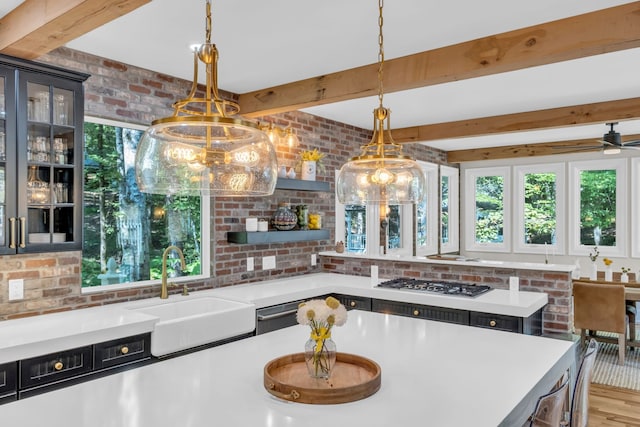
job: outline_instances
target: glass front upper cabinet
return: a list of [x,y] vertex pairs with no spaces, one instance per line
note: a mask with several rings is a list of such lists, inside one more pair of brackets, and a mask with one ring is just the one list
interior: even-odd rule
[[82,82],[89,76],[53,67],[0,55],[0,254],[42,252],[80,249],[82,244],[81,187],[82,165],[81,158],[83,115],[83,91]]
[[39,244],[62,243],[75,240],[74,231],[74,212],[77,208],[74,204],[74,145],[75,138],[74,115],[74,95],[73,91],[57,87],[52,84],[44,84],[28,81],[27,86],[27,188],[26,198],[28,209],[27,244]]

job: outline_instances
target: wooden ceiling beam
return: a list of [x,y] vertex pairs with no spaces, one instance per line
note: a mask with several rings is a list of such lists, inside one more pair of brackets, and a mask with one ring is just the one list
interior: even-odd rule
[[[582,152],[598,151],[602,149],[602,144],[597,142],[599,137],[594,138],[555,142],[517,145],[460,150],[456,150],[447,152],[447,161],[451,163],[458,163],[482,160],[490,160],[555,155]],[[626,135],[622,137],[622,142],[640,139],[640,135]]]
[[[489,75],[638,47],[640,46],[640,1],[525,28],[385,61],[384,90],[388,93]],[[239,102],[243,116],[252,117],[273,114],[378,94],[377,63],[290,83],[239,95]]]
[[35,59],[100,26],[130,12],[152,0],[26,0],[0,20],[0,53],[26,59]]
[[395,141],[401,143],[422,142],[450,138],[457,138],[533,130],[558,127],[615,121],[621,121],[640,117],[640,98],[625,99],[525,112],[451,122],[417,126],[392,130],[392,135]]

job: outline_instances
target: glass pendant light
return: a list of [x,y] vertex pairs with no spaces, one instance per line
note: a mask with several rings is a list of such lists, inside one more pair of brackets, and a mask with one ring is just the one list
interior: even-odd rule
[[[265,196],[273,193],[277,178],[277,163],[276,152],[267,135],[258,125],[238,117],[239,105],[234,102],[221,99],[218,93],[217,76],[218,50],[211,42],[211,1],[206,0],[206,42],[194,50],[194,76],[191,91],[186,98],[173,104],[174,114],[170,117],[155,120],[140,140],[135,160],[137,185],[142,192],[160,194],[208,194],[224,196]],[[206,65],[206,91],[203,97],[196,97],[199,60]]]
[[425,182],[424,174],[417,162],[410,157],[402,154],[402,146],[393,140],[390,130],[390,110],[383,107],[383,72],[384,56],[382,27],[383,23],[383,0],[379,0],[379,62],[378,77],[379,91],[378,96],[380,105],[374,111],[374,121],[373,136],[370,142],[362,146],[360,155],[352,158],[342,166],[337,179],[336,191],[340,203],[354,205],[386,203],[391,205],[416,203],[422,199],[424,195]]

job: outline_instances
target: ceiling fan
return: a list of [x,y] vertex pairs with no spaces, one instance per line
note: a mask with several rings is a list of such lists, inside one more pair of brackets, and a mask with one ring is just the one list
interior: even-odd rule
[[567,152],[602,150],[604,154],[617,154],[623,149],[640,149],[640,139],[622,142],[621,133],[614,131],[614,126],[618,124],[618,122],[611,122],[605,124],[610,127],[609,132],[605,133],[601,139],[597,140],[601,145],[560,146],[560,145],[552,147],[556,149],[571,150]]

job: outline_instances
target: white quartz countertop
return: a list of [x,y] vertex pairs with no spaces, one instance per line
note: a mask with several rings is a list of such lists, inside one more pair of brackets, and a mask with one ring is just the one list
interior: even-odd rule
[[10,362],[51,353],[149,332],[152,330],[157,319],[152,316],[130,310],[115,305],[77,310],[4,321],[0,322],[0,363]]
[[548,303],[548,294],[538,292],[519,292],[512,294],[508,290],[494,289],[477,297],[451,296],[381,288],[375,288],[376,284],[388,279],[380,279],[374,284],[370,277],[346,275],[331,273],[312,274],[226,287],[202,292],[230,299],[253,303],[258,308],[335,292],[343,294],[450,308],[522,317],[528,317]]
[[335,292],[344,294],[420,304],[522,317],[527,317],[546,305],[548,300],[547,294],[534,292],[519,292],[515,295],[506,290],[494,289],[475,298],[426,294],[415,292],[376,288],[369,277],[355,276],[330,273],[317,273],[194,292],[190,296],[184,297],[178,294],[171,295],[166,301],[156,298],[32,317],[0,322],[0,363],[9,362],[152,331],[158,318],[132,310],[153,303],[163,303],[207,296],[211,296],[254,304],[258,308],[322,295]]
[[340,352],[358,354],[376,361],[382,368],[381,390],[366,399],[337,405],[312,405],[283,401],[269,394],[263,387],[263,368],[268,361],[281,356],[302,351],[309,334],[308,327],[299,325],[155,363],[2,405],[0,414],[3,424],[25,427],[80,427],[166,427],[236,426],[267,427],[324,427],[328,426],[378,427],[421,425],[444,427],[472,426],[477,427],[520,426],[532,410],[537,397],[550,389],[558,378],[576,361],[572,342],[355,310],[350,312],[346,325],[334,329],[332,336]]

